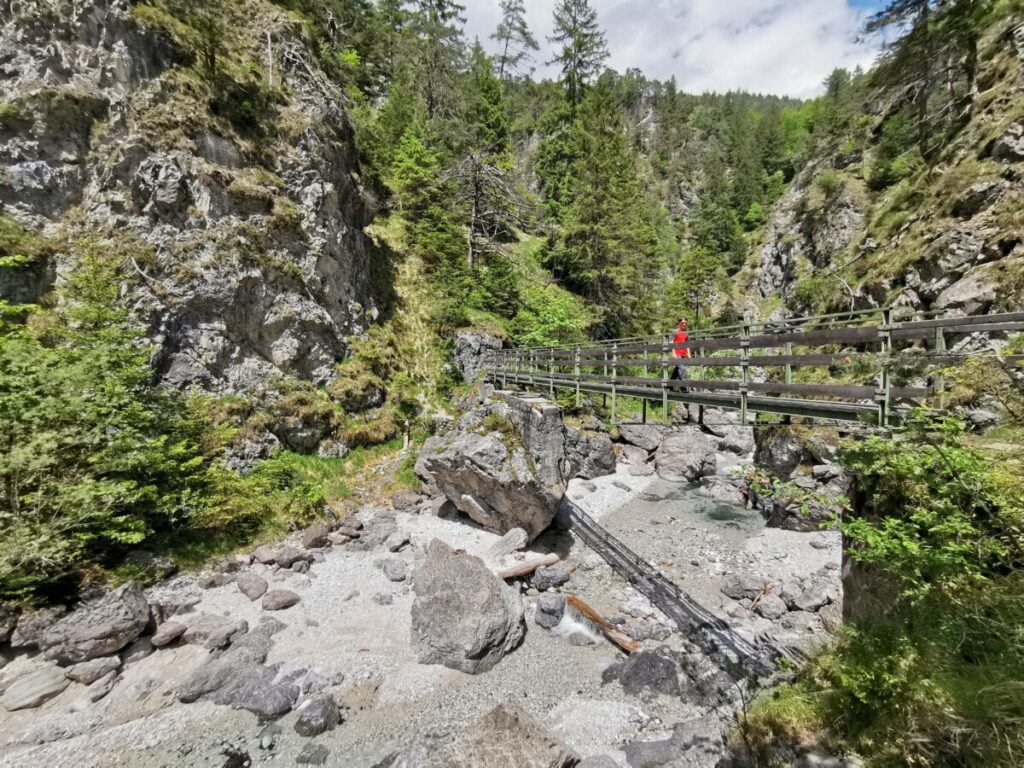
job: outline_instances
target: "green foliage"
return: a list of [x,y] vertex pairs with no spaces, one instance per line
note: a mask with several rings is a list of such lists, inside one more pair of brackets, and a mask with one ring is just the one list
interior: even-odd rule
[[868,185],[872,190],[882,190],[909,176],[917,167],[914,155],[914,126],[905,113],[897,113],[885,121],[882,131],[882,136],[875,150],[869,172]]
[[[255,480],[242,480],[214,460],[220,440],[201,402],[150,386],[149,350],[139,345],[140,333],[123,310],[117,309],[119,266],[108,243],[84,239],[73,246],[79,264],[64,289],[65,307],[58,316],[35,311],[24,324],[0,318],[0,525],[7,546],[0,557],[0,595],[7,598],[30,599],[49,584],[76,577],[88,564],[113,562],[127,549],[149,540],[170,539],[183,531],[255,529],[273,512]],[[301,509],[317,508],[308,494],[297,503]]]
[[948,593],[974,585],[1024,564],[1024,488],[1008,485],[994,476],[988,460],[962,443],[963,424],[951,417],[932,419],[921,413],[910,424],[906,441],[898,442],[875,436],[849,447],[844,454],[844,461],[857,475],[858,485],[878,519],[863,515],[844,522],[844,533],[853,545],[849,555],[860,562],[881,566],[900,581],[905,597],[917,600],[933,591]]
[[1017,766],[1024,743],[1024,591],[1024,487],[1018,455],[985,456],[965,444],[962,423],[920,413],[899,440],[876,436],[846,448],[841,458],[855,475],[855,515],[843,521],[848,557],[855,564],[863,591],[880,609],[869,615],[861,610],[845,628],[836,648],[820,654],[795,682],[761,698],[749,715],[744,749],[755,756],[771,756],[777,743],[824,744],[832,750],[855,750],[872,766],[921,765],[978,768]]
[[586,0],[560,0],[554,11],[554,33],[548,41],[561,47],[550,63],[559,65],[569,104],[574,107],[582,101],[586,86],[600,74],[604,63],[609,54],[605,35],[598,25],[596,12]]

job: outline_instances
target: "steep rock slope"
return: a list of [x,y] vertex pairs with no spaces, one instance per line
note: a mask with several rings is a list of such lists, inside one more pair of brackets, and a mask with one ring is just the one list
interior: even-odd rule
[[982,40],[978,90],[932,167],[922,166],[882,190],[870,188],[880,126],[865,150],[825,151],[802,170],[767,222],[751,281],[765,313],[780,309],[780,301],[791,314],[889,305],[900,306],[908,312],[943,310],[958,315],[1020,308],[1024,294],[1024,26],[1017,20],[993,30]]
[[204,60],[201,35],[158,5],[132,4],[124,0],[0,0],[0,214],[31,230],[47,232],[59,244],[48,264],[30,266],[31,275],[0,275],[0,294],[21,301],[69,273],[83,244],[123,262],[123,298],[145,325],[157,351],[155,365],[162,380],[176,386],[197,385],[215,392],[242,392],[285,371],[318,383],[328,382],[345,350],[345,337],[364,330],[380,313],[375,291],[387,281],[374,274],[374,253],[362,229],[372,218],[372,207],[357,182],[358,166],[342,92],[320,70],[300,20],[264,0],[223,4],[226,35],[213,61]]

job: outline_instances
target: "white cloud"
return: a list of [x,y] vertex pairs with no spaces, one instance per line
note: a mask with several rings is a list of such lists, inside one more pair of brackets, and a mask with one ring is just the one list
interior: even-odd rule
[[[601,27],[606,31],[611,55],[609,65],[621,72],[630,67],[638,68],[651,78],[667,79],[674,74],[681,89],[688,92],[719,91],[738,89],[807,97],[820,93],[823,78],[836,66],[869,66],[875,55],[874,45],[856,41],[866,13],[852,7],[844,0],[593,0]],[[552,0],[526,0],[529,24],[542,46],[535,63],[537,76],[554,77],[558,73],[543,63],[552,53],[546,38],[551,32]],[[501,18],[497,0],[467,0],[467,36],[479,38],[490,50],[494,45],[488,38]]]

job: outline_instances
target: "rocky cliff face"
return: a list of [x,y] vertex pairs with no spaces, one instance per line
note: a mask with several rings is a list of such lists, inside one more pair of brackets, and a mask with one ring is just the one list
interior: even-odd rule
[[782,298],[791,314],[888,305],[902,307],[907,314],[940,309],[955,315],[1017,310],[1024,299],[1024,223],[1020,212],[1024,203],[1024,26],[1017,21],[988,33],[981,46],[978,91],[933,164],[915,169],[886,189],[871,189],[868,184],[875,151],[870,144],[865,151],[824,151],[803,170],[775,208],[765,230],[753,283],[761,299]]
[[[378,316],[371,245],[362,230],[373,213],[357,181],[358,166],[342,93],[320,70],[299,22],[277,7],[259,0],[230,4],[227,37],[215,72],[205,73],[181,23],[156,7],[119,0],[0,0],[0,213],[68,244],[88,242],[123,263],[123,299],[144,322],[157,351],[155,365],[163,381],[176,386],[197,385],[214,392],[243,392],[284,371],[321,384],[331,380],[348,336],[360,332]],[[75,266],[75,246],[67,245],[37,272],[59,279]],[[26,293],[24,276],[0,275],[0,294]],[[49,281],[36,279],[27,284],[45,290]]]

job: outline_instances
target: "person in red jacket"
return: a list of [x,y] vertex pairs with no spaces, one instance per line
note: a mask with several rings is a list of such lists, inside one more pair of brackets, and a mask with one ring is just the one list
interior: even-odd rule
[[[687,329],[688,325],[686,318],[679,319],[679,321],[673,341],[673,345],[683,344],[688,342],[689,337]],[[684,382],[688,380],[688,375],[686,366],[677,364],[670,378],[673,380],[679,380]],[[689,348],[673,348],[673,355],[677,360],[691,357]]]

